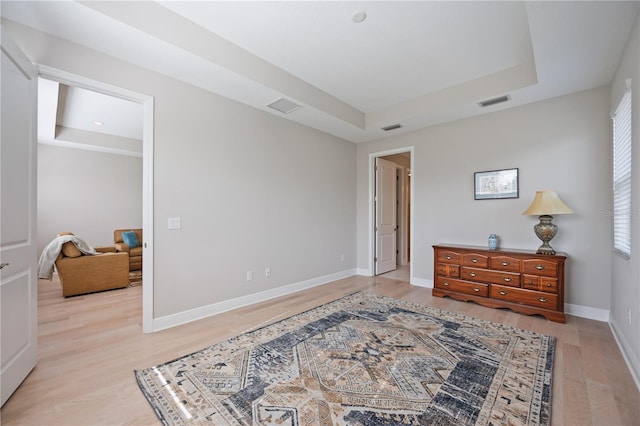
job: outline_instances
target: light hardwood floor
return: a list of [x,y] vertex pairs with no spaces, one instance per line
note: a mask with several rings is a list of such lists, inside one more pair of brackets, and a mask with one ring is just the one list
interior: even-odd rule
[[410,266],[411,265],[407,264],[402,266],[398,266],[395,270],[385,273],[381,275],[382,277],[396,280],[410,282]]
[[606,323],[569,316],[566,324],[552,323],[540,317],[523,316],[506,310],[485,308],[475,304],[431,297],[431,290],[412,286],[407,283],[387,278],[355,276],[312,289],[225,313],[178,327],[147,335],[141,332],[141,286],[63,299],[59,282],[39,281],[39,364],[2,409],[0,421],[2,425],[155,425],[160,424],[135,382],[133,371],[171,360],[261,325],[281,319],[359,290],[368,291],[556,336],[557,346],[554,370],[552,420],[554,425],[640,425],[640,394]]

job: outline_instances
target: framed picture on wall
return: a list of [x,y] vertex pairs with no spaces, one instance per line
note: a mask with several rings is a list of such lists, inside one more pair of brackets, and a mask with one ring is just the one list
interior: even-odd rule
[[519,198],[519,194],[518,168],[508,169],[490,171],[474,172],[474,200],[497,199]]

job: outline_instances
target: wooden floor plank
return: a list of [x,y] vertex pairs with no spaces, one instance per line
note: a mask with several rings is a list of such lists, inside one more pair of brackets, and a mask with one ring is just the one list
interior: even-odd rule
[[244,332],[277,321],[359,290],[368,291],[555,336],[557,340],[553,385],[552,421],[554,425],[636,425],[640,416],[640,394],[610,331],[608,324],[569,316],[566,324],[554,323],[537,316],[525,316],[503,309],[492,309],[444,298],[432,298],[430,289],[413,286],[397,278],[356,276],[148,335],[142,333],[142,286],[63,299],[59,282],[39,281],[39,364],[0,411],[1,425],[155,425],[160,423],[137,386],[133,371],[168,361]]

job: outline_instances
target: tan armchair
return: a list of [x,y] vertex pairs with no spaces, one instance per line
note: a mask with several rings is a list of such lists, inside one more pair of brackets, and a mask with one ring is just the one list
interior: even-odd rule
[[64,297],[101,291],[128,287],[129,281],[128,256],[124,253],[117,253],[113,247],[94,247],[101,254],[95,255],[80,255],[72,257],[66,257],[64,251],[60,253],[55,262]]
[[[142,229],[122,229],[114,231],[114,240],[115,250],[118,252],[126,252],[129,256],[129,271],[138,270],[142,269],[142,253],[143,249],[142,246],[143,242],[142,233]],[[129,247],[123,240],[122,234],[128,231],[134,231],[140,245],[134,248]]]

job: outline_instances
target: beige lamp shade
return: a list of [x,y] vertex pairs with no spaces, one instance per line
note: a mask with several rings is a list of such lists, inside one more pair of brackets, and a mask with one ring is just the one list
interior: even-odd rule
[[544,215],[571,214],[575,212],[567,206],[559,197],[555,191],[551,190],[544,190],[542,191],[537,191],[533,201],[527,210],[522,213],[524,215]]

